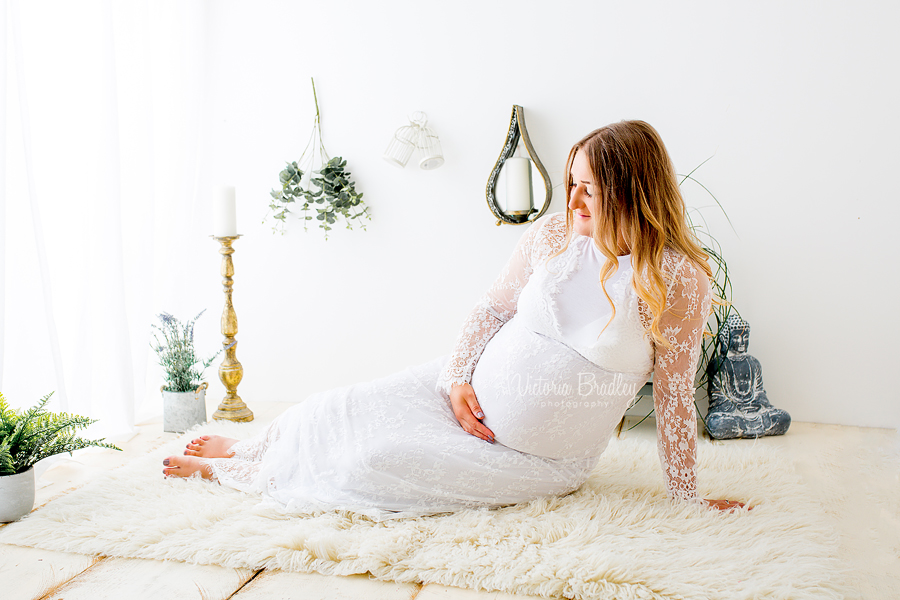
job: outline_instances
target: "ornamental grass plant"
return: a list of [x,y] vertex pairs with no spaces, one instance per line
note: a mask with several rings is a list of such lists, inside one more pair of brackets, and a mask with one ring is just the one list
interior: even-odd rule
[[[686,214],[688,224],[702,250],[709,255],[709,263],[713,273],[711,285],[715,300],[712,307],[712,312],[706,323],[694,383],[694,388],[708,394],[708,386],[719,361],[717,339],[728,317],[732,312],[740,314],[732,303],[732,283],[727,263],[722,254],[722,249],[716,237],[711,234],[703,214],[698,210],[689,210]],[[720,201],[706,186],[693,176],[696,171],[713,157],[706,159],[685,175],[678,175],[680,188],[688,180],[699,186],[714,202],[734,232],[734,227]],[[694,403],[697,416],[705,426],[706,422],[696,397]],[[643,418],[628,429],[633,429],[656,412],[652,408]],[[701,223],[695,223],[691,214],[695,214]]]

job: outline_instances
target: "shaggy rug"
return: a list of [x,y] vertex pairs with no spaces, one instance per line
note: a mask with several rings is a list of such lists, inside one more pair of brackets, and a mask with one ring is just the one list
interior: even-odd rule
[[[666,500],[655,445],[647,441],[613,440],[588,482],[574,494],[495,510],[469,510],[447,515],[382,522],[348,513],[329,512],[311,516],[292,516],[259,506],[259,498],[199,480],[164,479],[161,472],[161,458],[181,451],[192,433],[41,507],[19,522],[0,528],[0,542],[83,554],[183,561],[232,567],[265,568],[339,575],[369,573],[381,580],[429,583],[547,597],[641,599],[841,599],[842,579],[835,555],[835,537],[821,508],[809,501],[808,493],[790,464],[766,447],[701,444],[698,449],[701,492],[707,497],[740,499],[756,506],[752,511],[721,513],[697,506],[677,505]],[[241,438],[252,434],[260,424],[212,423],[202,430]]]

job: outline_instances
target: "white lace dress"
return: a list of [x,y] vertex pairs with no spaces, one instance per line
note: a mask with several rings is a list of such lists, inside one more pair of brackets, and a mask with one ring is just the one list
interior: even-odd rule
[[[665,251],[663,269],[668,285],[668,301],[661,328],[672,347],[655,347],[648,338],[649,312],[633,288],[630,256],[620,257],[617,271],[606,284],[615,305],[615,315],[598,282],[605,259],[589,237],[575,235],[562,253],[554,256],[565,244],[565,215],[559,213],[542,217],[526,231],[497,281],[467,318],[452,354],[377,380],[315,394],[286,411],[261,435],[234,445],[234,458],[207,460],[217,481],[244,491],[260,493],[292,512],[351,510],[379,520],[452,511],[466,507],[506,505],[576,490],[585,480],[608,443],[630,401],[653,372],[660,456],[670,497],[696,500],[695,463],[696,424],[693,405],[693,378],[711,298],[707,276],[674,252]],[[493,444],[465,433],[452,413],[448,393],[452,385],[470,381],[496,440]]]

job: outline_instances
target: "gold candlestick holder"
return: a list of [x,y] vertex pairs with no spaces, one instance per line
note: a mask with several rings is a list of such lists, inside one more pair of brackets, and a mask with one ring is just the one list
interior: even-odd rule
[[237,393],[237,388],[243,377],[243,367],[236,357],[236,342],[235,337],[238,332],[238,325],[237,318],[232,301],[232,291],[234,270],[232,256],[234,252],[233,243],[240,235],[223,237],[211,236],[220,243],[219,253],[223,256],[220,272],[223,277],[223,290],[225,294],[225,305],[221,319],[221,332],[224,337],[225,357],[218,370],[219,377],[226,389],[226,395],[213,415],[214,420],[228,420],[240,422],[248,422],[253,420],[253,414]]

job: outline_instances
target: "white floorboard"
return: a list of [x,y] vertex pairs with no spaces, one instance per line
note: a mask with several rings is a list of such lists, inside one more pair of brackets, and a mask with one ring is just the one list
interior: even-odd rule
[[34,600],[52,591],[91,567],[99,559],[77,554],[55,552],[0,544],[0,596],[6,600]]
[[212,566],[203,566],[177,562],[167,562],[137,559],[110,558],[102,560],[48,596],[46,600],[107,600],[169,599],[224,600],[228,598],[254,575],[254,571],[243,569],[230,569]]
[[420,590],[420,585],[377,581],[364,575],[357,575],[344,577],[274,571],[264,571],[233,596],[233,600],[412,600]]

